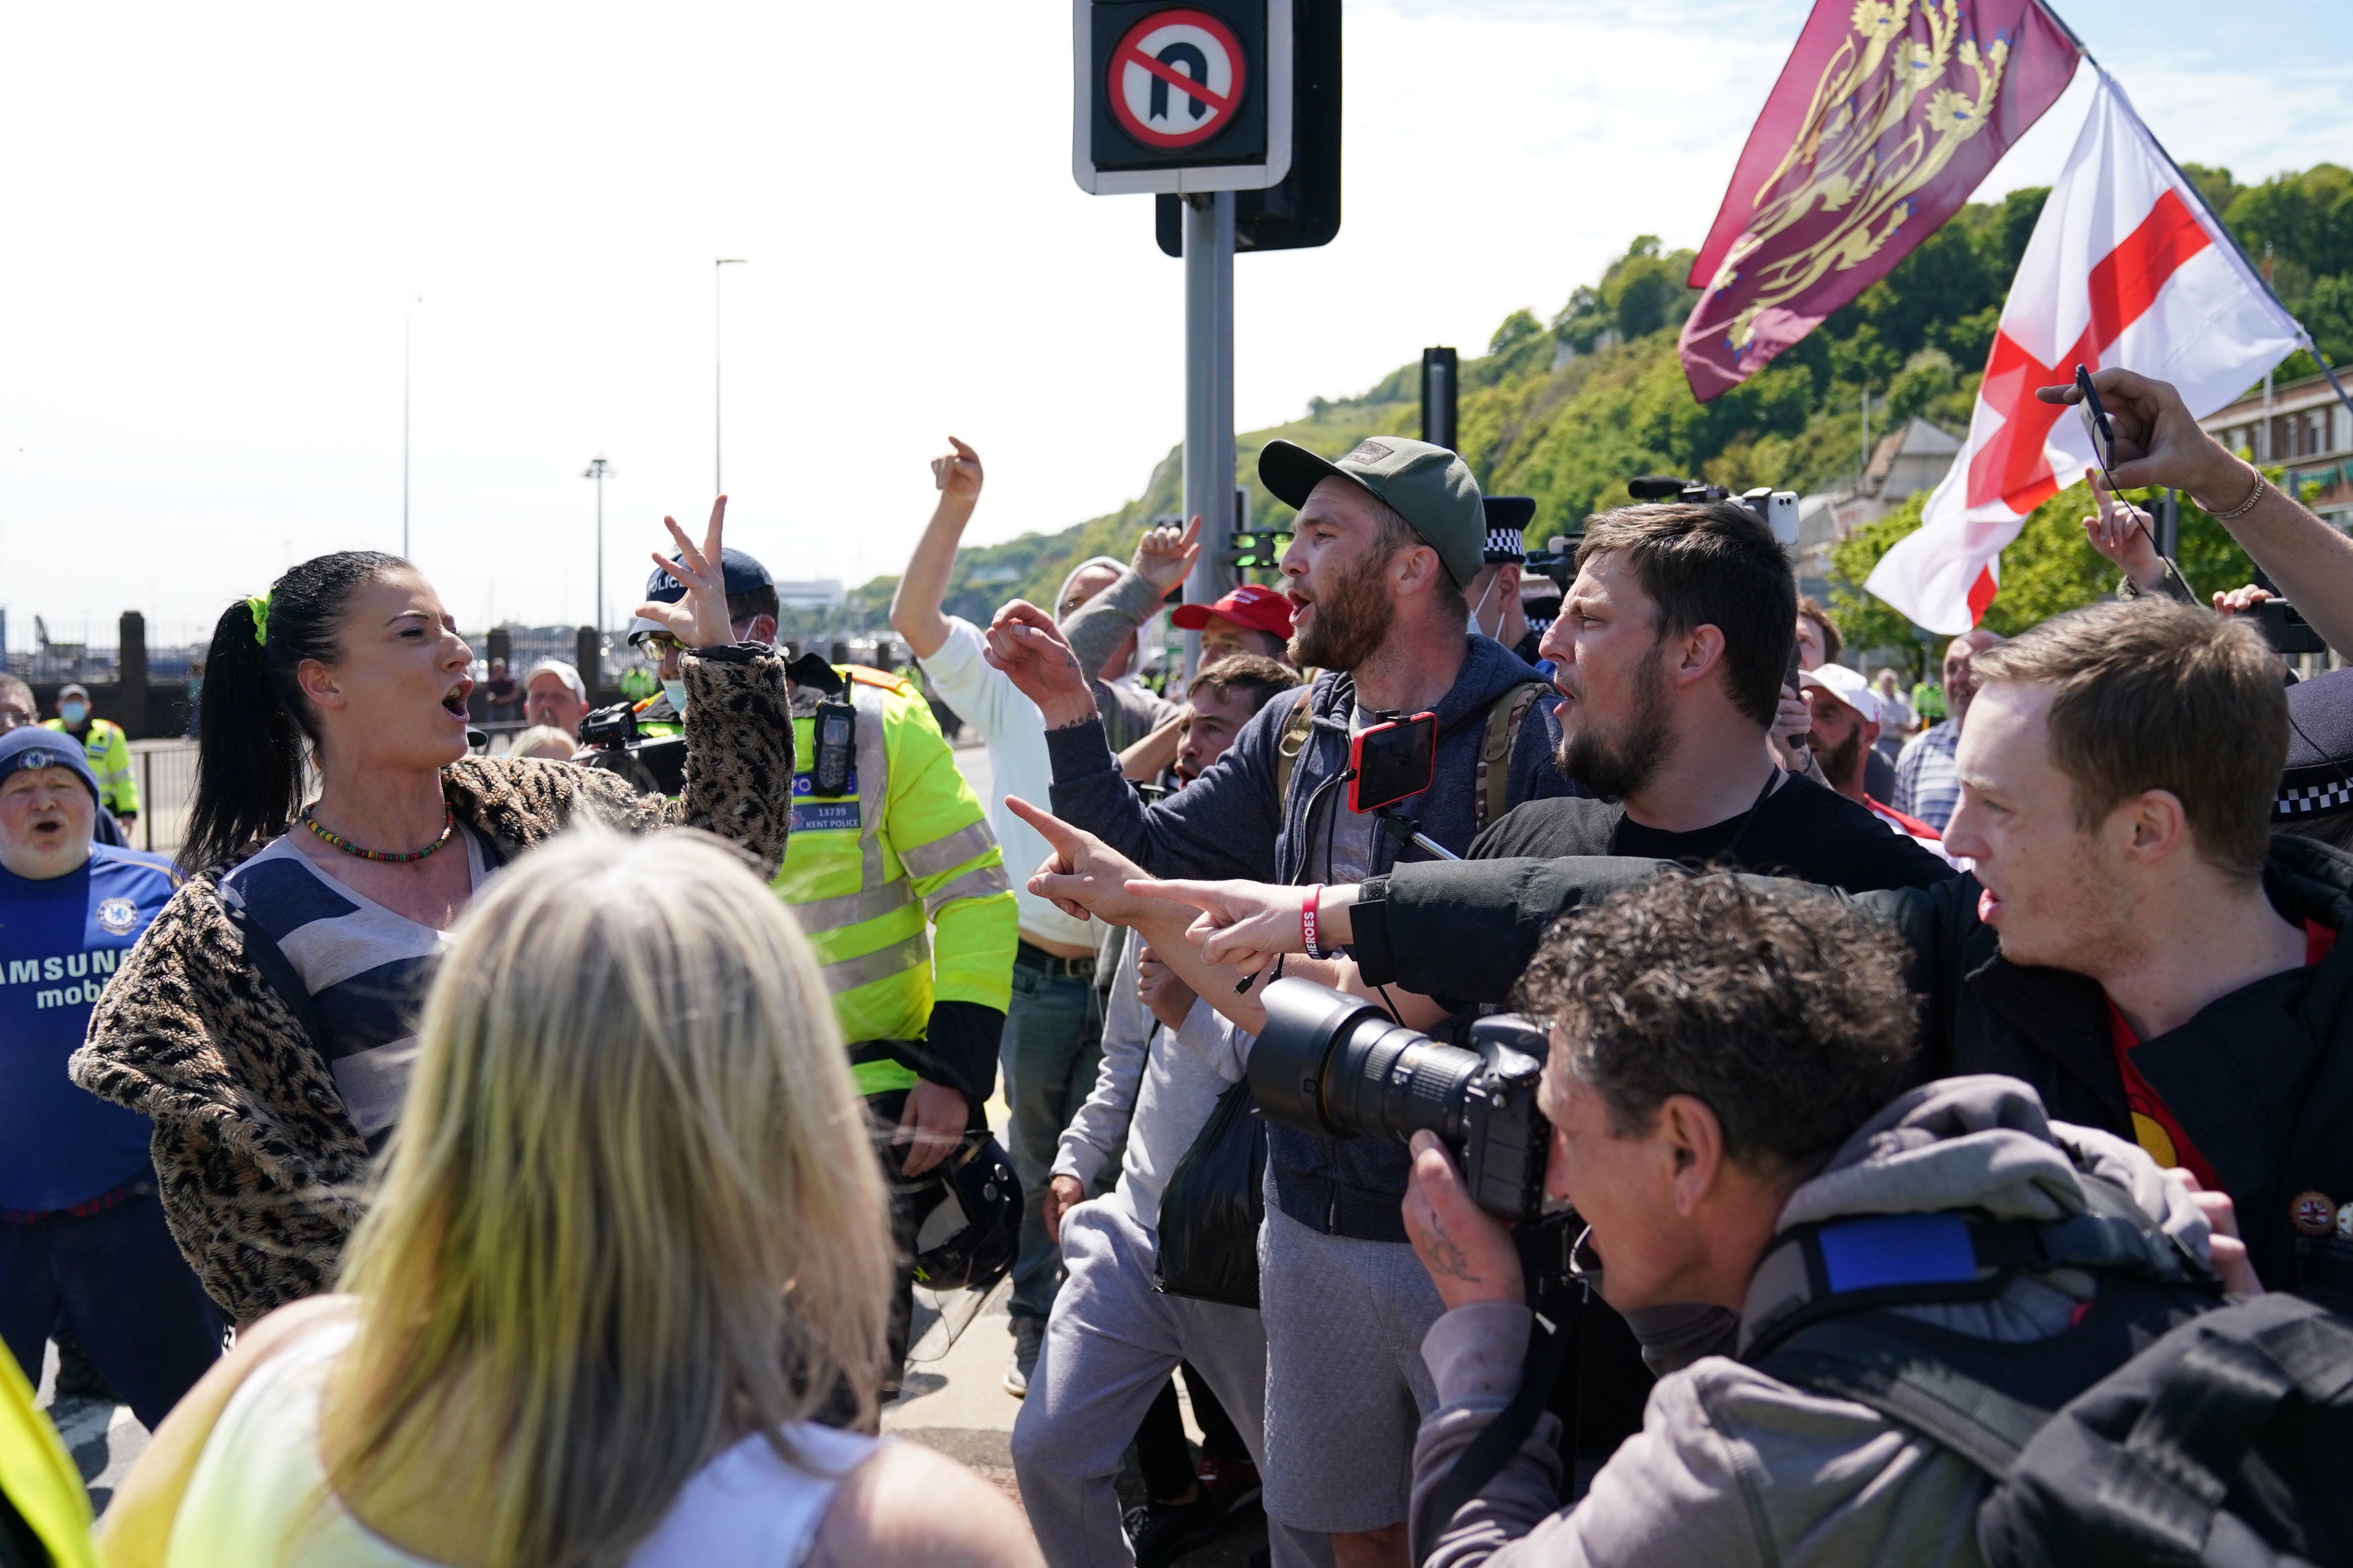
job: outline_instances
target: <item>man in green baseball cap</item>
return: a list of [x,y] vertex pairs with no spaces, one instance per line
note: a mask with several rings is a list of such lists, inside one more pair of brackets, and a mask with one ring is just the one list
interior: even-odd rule
[[1392,612],[1427,606],[1455,628],[1468,624],[1462,590],[1482,566],[1484,521],[1478,484],[1461,458],[1444,447],[1403,437],[1368,437],[1334,462],[1286,440],[1271,441],[1260,453],[1260,474],[1270,492],[1300,511],[1295,536],[1282,565],[1294,606],[1294,648],[1303,664],[1350,670],[1365,661],[1394,622]]
[[[1046,723],[1053,810],[1156,877],[1332,885],[1425,855],[1386,821],[1351,809],[1346,784],[1352,738],[1391,715],[1435,714],[1437,736],[1430,788],[1398,804],[1429,838],[1461,855],[1482,828],[1522,802],[1576,791],[1551,763],[1558,734],[1548,687],[1526,662],[1472,627],[1463,588],[1482,569],[1486,530],[1479,486],[1459,456],[1428,443],[1381,435],[1331,461],[1285,441],[1261,452],[1260,474],[1270,490],[1299,511],[1281,584],[1293,609],[1293,658],[1321,669],[1303,699],[1277,696],[1246,726],[1215,767],[1164,801],[1147,806],[1121,775],[1079,664],[1049,614],[1019,601],[1002,609],[988,634],[989,657],[1038,707]],[[1266,1449],[1264,1510],[1280,1526],[1331,1535],[1336,1562],[1403,1560],[1414,1431],[1436,1396],[1419,1345],[1441,1304],[1407,1242],[1399,1213],[1410,1161],[1403,1146],[1365,1139],[1334,1142],[1271,1124],[1267,1128],[1271,1195],[1262,1238],[1261,1319],[1267,1337],[1267,1427],[1313,1436]],[[1331,1332],[1339,1321],[1380,1324],[1373,1337]]]

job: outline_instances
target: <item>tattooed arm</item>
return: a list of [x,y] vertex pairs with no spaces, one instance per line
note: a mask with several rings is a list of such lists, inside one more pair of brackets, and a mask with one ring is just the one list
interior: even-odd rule
[[1414,1134],[1411,1180],[1403,1206],[1403,1221],[1417,1253],[1448,1310],[1482,1303],[1524,1304],[1525,1298],[1522,1267],[1508,1229],[1473,1204],[1448,1152],[1433,1134],[1424,1131]]

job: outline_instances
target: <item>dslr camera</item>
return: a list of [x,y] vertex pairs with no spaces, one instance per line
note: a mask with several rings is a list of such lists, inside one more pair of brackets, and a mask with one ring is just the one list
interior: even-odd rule
[[[1670,476],[1644,475],[1628,480],[1628,494],[1636,500],[1704,503],[1729,499],[1737,500],[1765,523],[1785,548],[1795,545],[1799,538],[1798,495],[1792,491],[1757,486],[1735,496],[1725,487]],[[1528,552],[1525,566],[1527,573],[1546,576],[1566,592],[1574,575],[1574,558],[1584,536],[1581,527],[1577,532],[1555,536],[1545,550]]]
[[682,790],[686,744],[682,734],[639,735],[633,704],[624,702],[592,711],[582,720],[579,731],[582,748],[573,760],[582,765],[611,772],[626,779],[640,792],[676,797]]
[[1248,1079],[1262,1114],[1287,1126],[1330,1138],[1366,1136],[1405,1143],[1416,1131],[1430,1131],[1450,1149],[1475,1203],[1505,1224],[1532,1226],[1543,1218],[1545,1171],[1552,1129],[1535,1104],[1548,1047],[1547,1030],[1524,1016],[1502,1014],[1478,1019],[1470,1026],[1470,1048],[1447,1044],[1396,1023],[1378,1006],[1308,980],[1274,980],[1262,995],[1267,1018],[1249,1058]]

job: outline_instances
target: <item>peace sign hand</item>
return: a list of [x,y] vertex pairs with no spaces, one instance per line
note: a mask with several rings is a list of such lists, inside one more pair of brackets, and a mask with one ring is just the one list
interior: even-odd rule
[[733,634],[726,602],[723,552],[723,524],[727,498],[723,494],[714,500],[702,544],[699,550],[674,519],[667,516],[662,520],[678,549],[675,558],[666,558],[658,551],[650,553],[656,564],[685,585],[684,598],[679,604],[646,603],[637,607],[637,616],[661,623],[682,646],[691,648],[720,647],[733,642]]

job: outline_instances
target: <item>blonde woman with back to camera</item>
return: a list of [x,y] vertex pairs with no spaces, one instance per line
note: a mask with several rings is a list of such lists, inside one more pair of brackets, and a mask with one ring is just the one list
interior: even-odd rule
[[353,1237],[336,1293],[291,1304],[257,1323],[164,1422],[108,1510],[102,1543],[114,1568],[272,1564],[291,1568],[774,1568],[790,1563],[1032,1565],[1038,1554],[1014,1506],[987,1483],[927,1449],[813,1425],[810,1413],[839,1387],[860,1391],[862,1425],[871,1426],[893,1266],[883,1191],[828,997],[805,938],[736,850],[696,832],[632,839],[587,829],[561,837],[491,883],[463,916],[425,1005],[419,1063],[375,1205]]

